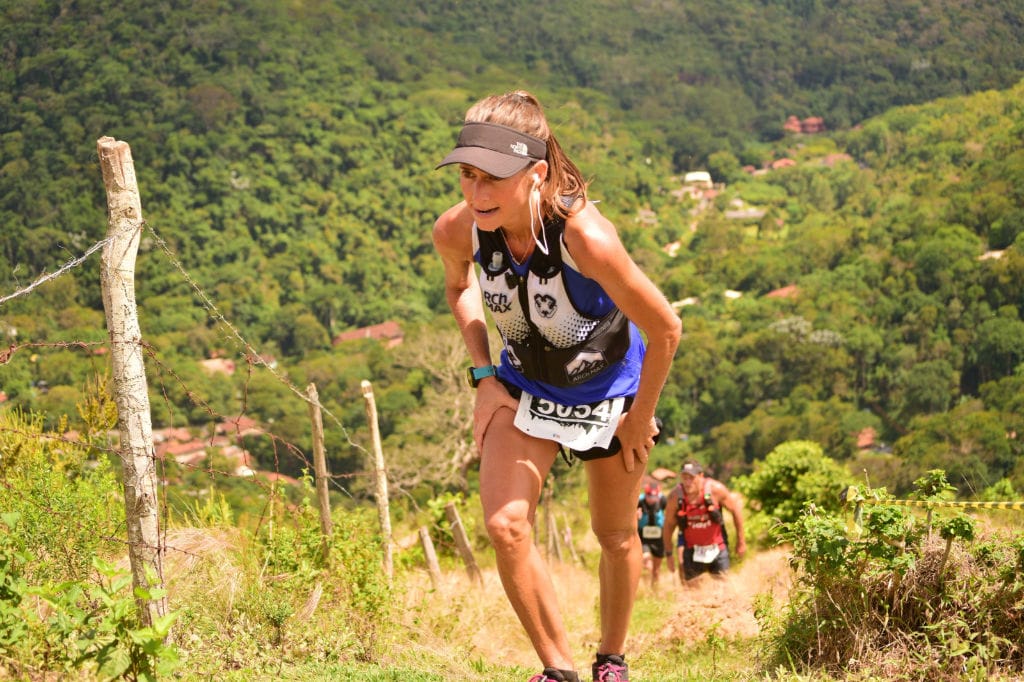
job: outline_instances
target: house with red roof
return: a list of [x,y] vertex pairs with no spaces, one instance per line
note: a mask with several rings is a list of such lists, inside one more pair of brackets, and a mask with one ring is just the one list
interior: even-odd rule
[[386,348],[392,348],[402,343],[403,339],[403,333],[397,322],[389,320],[385,322],[340,333],[332,341],[332,346],[336,346],[344,342],[365,339],[372,339],[383,343]]
[[799,295],[800,291],[798,285],[792,284],[771,291],[764,295],[767,298],[778,298],[782,299],[795,298]]

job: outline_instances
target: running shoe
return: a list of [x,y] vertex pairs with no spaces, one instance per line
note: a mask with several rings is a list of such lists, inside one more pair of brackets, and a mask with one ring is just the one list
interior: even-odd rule
[[624,660],[624,656],[616,655],[606,655],[598,654],[596,662],[592,665],[593,680],[596,682],[629,682],[628,666]]

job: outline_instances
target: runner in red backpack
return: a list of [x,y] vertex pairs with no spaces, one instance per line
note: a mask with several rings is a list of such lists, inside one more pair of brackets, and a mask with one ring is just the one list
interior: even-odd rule
[[[685,463],[681,470],[681,483],[674,489],[669,497],[663,530],[663,541],[666,547],[671,547],[672,533],[679,526],[682,548],[680,579],[684,586],[705,572],[715,577],[722,577],[730,567],[728,540],[722,509],[728,510],[732,516],[736,536],[735,551],[738,556],[742,556],[746,550],[741,506],[723,483],[705,476],[701,464],[691,460]],[[668,571],[673,571],[676,558],[674,552],[667,552]]]

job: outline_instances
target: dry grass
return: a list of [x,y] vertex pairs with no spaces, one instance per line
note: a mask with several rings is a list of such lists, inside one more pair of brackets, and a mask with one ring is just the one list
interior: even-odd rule
[[[172,608],[184,612],[179,642],[187,668],[184,679],[203,679],[218,668],[229,671],[223,679],[271,679],[290,670],[287,679],[330,679],[337,672],[356,680],[409,680],[486,679],[492,682],[521,682],[539,669],[537,658],[506,598],[489,552],[481,552],[483,586],[474,585],[461,567],[448,565],[436,590],[424,569],[414,567],[398,574],[392,628],[383,634],[371,659],[352,674],[354,662],[364,660],[351,646],[353,623],[337,597],[330,572],[289,595],[295,609],[287,621],[285,642],[268,650],[266,628],[252,621],[253,609],[245,610],[260,568],[247,559],[246,538],[233,528],[177,529],[168,534],[165,579]],[[907,671],[929,667],[920,634],[914,631],[923,623],[968,621],[966,634],[992,612],[998,596],[980,589],[972,577],[981,568],[975,555],[956,544],[941,574],[942,542],[931,544],[911,572],[895,585],[883,578],[860,586],[872,593],[891,594],[887,613],[856,609],[856,592],[831,594],[833,612],[846,623],[831,630],[826,641],[819,642],[821,656],[800,674],[788,669],[766,672],[754,608],[759,595],[769,594],[780,609],[788,602],[792,587],[787,549],[754,552],[735,565],[727,580],[702,579],[694,589],[681,586],[676,576],[664,572],[657,592],[642,580],[626,651],[637,682],[688,682],[701,679],[734,680],[926,679]],[[598,642],[597,582],[593,550],[585,537],[579,540],[590,566],[553,562],[549,564],[578,669],[586,672]],[[930,668],[933,679],[961,679],[962,671]],[[949,624],[946,634],[959,632]]]
[[245,590],[245,573],[243,569],[244,543],[241,531],[236,528],[179,528],[168,531],[166,539],[167,550],[164,561],[164,581],[170,603],[187,603],[204,604],[209,608],[215,605],[226,613],[230,612]]
[[[403,626],[418,645],[444,654],[447,659],[478,659],[485,662],[532,669],[537,667],[537,658],[505,595],[496,569],[483,569],[483,586],[472,585],[465,573],[457,570],[445,572],[440,588],[434,591],[425,573],[410,576],[406,593]],[[591,572],[572,565],[554,563],[550,569],[566,626],[573,637],[571,642],[580,662],[592,658],[598,635],[596,620],[597,579]]]
[[[790,584],[785,551],[774,550],[753,555],[741,563],[727,579],[698,581],[698,587],[683,588],[676,576],[663,572],[658,590],[653,592],[645,580],[641,583],[627,650],[634,679],[655,681],[684,679],[669,670],[682,670],[672,656],[682,656],[690,647],[701,646],[712,629],[728,641],[754,639],[758,628],[753,616],[753,600],[759,592],[770,591],[783,600]],[[487,668],[489,680],[524,680],[520,671],[537,672],[538,660],[505,596],[495,569],[485,569],[483,588],[472,585],[463,571],[447,571],[440,587],[434,591],[425,573],[410,576],[402,621],[417,656],[436,656],[447,662],[446,671],[453,680],[459,675],[474,676]],[[578,669],[587,671],[599,640],[597,609],[598,582],[595,570],[554,562],[549,565]],[[717,679],[746,679],[754,670],[747,658],[734,665],[746,671],[741,677],[721,676]],[[487,666],[513,668],[503,672]]]

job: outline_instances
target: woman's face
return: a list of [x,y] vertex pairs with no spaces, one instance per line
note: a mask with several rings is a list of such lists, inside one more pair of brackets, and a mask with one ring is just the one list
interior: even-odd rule
[[478,227],[483,230],[492,231],[500,227],[513,228],[523,225],[529,226],[530,217],[529,196],[533,185],[531,169],[527,169],[507,178],[496,178],[473,166],[460,164],[460,184],[464,199],[471,210]]

